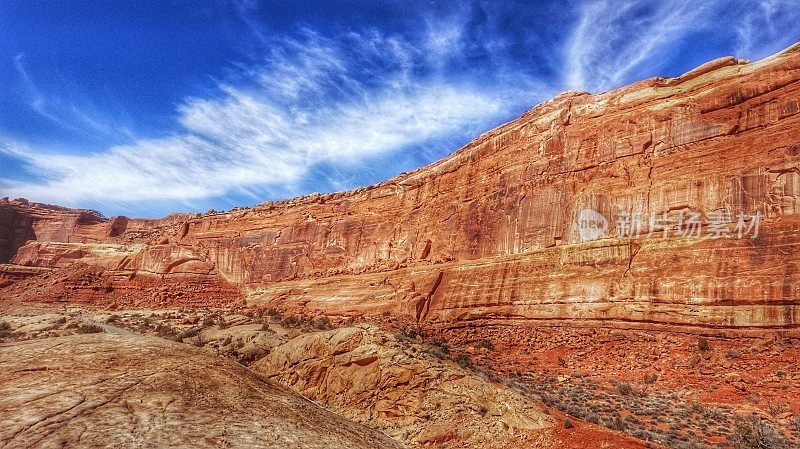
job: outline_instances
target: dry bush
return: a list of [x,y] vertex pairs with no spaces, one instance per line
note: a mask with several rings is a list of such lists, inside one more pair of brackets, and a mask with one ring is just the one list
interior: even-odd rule
[[733,432],[728,438],[735,449],[787,449],[791,447],[791,443],[777,430],[773,426],[756,414],[752,414],[744,418],[738,418],[735,423]]
[[478,349],[484,349],[490,352],[494,351],[494,347],[493,343],[489,340],[488,339],[484,339],[479,341],[476,345]]
[[9,338],[14,337],[15,333],[12,329],[11,325],[8,322],[4,321],[0,321],[0,338]]
[[104,332],[103,327],[93,323],[84,323],[79,325],[78,326],[76,332],[79,334],[89,334],[100,333]]

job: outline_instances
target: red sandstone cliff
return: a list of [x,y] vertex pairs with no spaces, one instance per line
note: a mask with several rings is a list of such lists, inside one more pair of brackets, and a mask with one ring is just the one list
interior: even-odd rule
[[[395,312],[421,321],[450,325],[474,319],[599,320],[615,324],[732,327],[796,327],[800,313],[800,274],[798,267],[800,236],[800,46],[754,64],[723,57],[675,79],[650,79],[603,94],[566,93],[539,105],[518,119],[485,134],[443,160],[372,187],[328,195],[316,195],[222,213],[172,216],[159,220],[105,219],[85,211],[71,211],[10,201],[0,204],[0,256],[13,263],[1,269],[7,278],[17,276],[23,266],[65,268],[77,262],[98,268],[118,279],[145,278],[237,286],[249,300],[281,307],[345,314]],[[724,225],[733,231],[739,214],[759,214],[758,238],[678,238],[680,218],[697,214],[707,228],[714,213],[726,216]],[[651,231],[646,219],[637,236],[617,238],[615,226],[620,211],[646,216],[667,214],[674,222],[668,238],[644,238]],[[608,217],[610,228],[598,241],[581,242],[578,214],[589,207]]]

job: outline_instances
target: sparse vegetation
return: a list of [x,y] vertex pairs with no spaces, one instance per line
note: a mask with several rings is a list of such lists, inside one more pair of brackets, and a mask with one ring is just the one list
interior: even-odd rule
[[455,355],[451,357],[451,360],[463,368],[471,369],[475,367],[471,358],[468,354],[462,352]]
[[701,352],[706,352],[711,350],[711,348],[710,344],[706,338],[700,337],[697,342],[697,349]]
[[480,340],[477,344],[477,348],[486,350],[490,352],[494,352],[495,348],[493,344],[490,340],[486,339],[482,339],[484,340]]
[[729,439],[734,448],[739,449],[788,449],[792,444],[770,424],[761,417],[755,414],[752,414],[744,418],[738,418],[735,422],[734,430]]
[[438,348],[443,352],[446,354],[450,353],[449,345],[448,345],[447,341],[441,338],[435,338],[431,341],[431,345]]
[[733,350],[728,350],[725,355],[726,359],[733,360],[733,359],[737,359],[741,356],[740,355],[739,351]]
[[4,321],[0,321],[0,338],[9,338],[13,337],[15,333],[13,332],[12,327],[8,322]]
[[634,394],[635,393],[635,389],[634,388],[630,383],[626,382],[622,382],[616,385],[618,386],[616,387],[617,391],[620,395],[626,396],[630,396]]
[[313,327],[314,327],[320,330],[328,330],[333,328],[330,318],[326,316],[321,316],[313,319]]
[[395,333],[395,337],[398,341],[407,342],[412,341],[417,339],[417,337],[424,338],[425,334],[422,330],[415,326],[408,325],[402,327]]
[[76,332],[79,334],[88,334],[101,333],[105,331],[102,326],[92,323],[82,323],[77,326]]
[[775,417],[787,411],[789,407],[782,403],[770,403],[767,408],[768,415]]
[[573,422],[569,419],[565,419],[563,423],[564,428],[566,429],[570,429],[574,428],[574,426]]

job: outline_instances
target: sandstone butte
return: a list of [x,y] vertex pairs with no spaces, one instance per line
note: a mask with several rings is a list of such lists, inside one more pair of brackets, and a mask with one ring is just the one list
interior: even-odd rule
[[[567,92],[539,105],[517,119],[484,134],[443,160],[367,188],[203,214],[178,214],[159,219],[106,218],[98,213],[6,199],[0,202],[0,282],[7,299],[73,302],[120,308],[140,304],[227,304],[240,302],[298,312],[339,316],[394,316],[445,329],[480,322],[600,323],[604,326],[738,331],[797,328],[800,312],[800,43],[776,55],[753,63],[729,57],[715,60],[674,79],[653,78],[602,94]],[[715,210],[727,212],[732,230],[739,214],[760,214],[758,238],[678,238],[676,229],[668,238],[645,238],[650,230],[647,219],[638,235],[617,237],[619,211],[670,216],[698,213],[707,227]],[[588,207],[608,218],[609,229],[595,241],[580,241],[579,214]]]

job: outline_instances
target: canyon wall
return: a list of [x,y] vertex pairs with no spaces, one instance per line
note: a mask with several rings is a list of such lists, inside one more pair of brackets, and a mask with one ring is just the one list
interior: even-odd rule
[[[796,45],[775,56],[752,64],[731,58],[717,59],[675,79],[654,78],[599,95],[568,92],[535,107],[518,119],[485,134],[443,160],[371,187],[327,195],[315,195],[221,213],[173,215],[160,220],[106,219],[86,211],[71,211],[5,200],[0,206],[0,256],[12,262],[0,272],[19,272],[21,266],[63,269],[74,263],[90,264],[116,274],[214,280],[236,286],[249,301],[274,307],[331,314],[394,314],[445,326],[484,319],[603,322],[612,325],[680,325],[727,328],[797,327],[800,310],[800,275],[798,269],[800,225],[800,46]],[[608,224],[586,239],[586,210],[592,210]],[[641,225],[627,229],[626,217],[643,217]],[[705,229],[699,236],[692,232],[694,224]],[[716,228],[718,239],[704,232]]]

